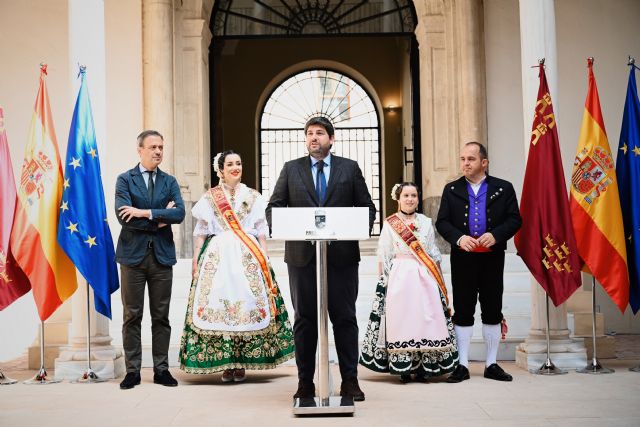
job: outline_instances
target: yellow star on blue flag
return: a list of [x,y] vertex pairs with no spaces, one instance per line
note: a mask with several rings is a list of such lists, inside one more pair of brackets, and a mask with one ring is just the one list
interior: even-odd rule
[[[640,310],[640,156],[640,102],[638,95],[635,74],[636,64],[631,65],[620,136],[620,142],[616,165],[616,171],[626,239],[627,261],[630,285],[629,302],[634,315]],[[625,155],[630,147],[634,155]]]
[[97,245],[96,241],[96,237],[94,237],[88,236],[87,240],[83,241],[89,245],[89,249],[90,248]]
[[71,166],[73,166],[74,170],[78,167],[80,167],[80,159],[78,159],[72,158],[72,161],[68,164]]
[[111,294],[117,290],[119,286],[114,247],[108,223],[103,220],[107,215],[95,132],[86,80],[86,70],[81,66],[80,76],[81,82],[72,120],[67,149],[64,186],[65,192],[65,200],[59,217],[58,242],[94,291],[95,310],[111,319]]

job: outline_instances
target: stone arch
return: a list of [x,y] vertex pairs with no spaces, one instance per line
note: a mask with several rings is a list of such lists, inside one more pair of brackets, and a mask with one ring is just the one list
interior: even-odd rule
[[[384,140],[381,130],[384,118],[381,102],[373,84],[354,68],[340,62],[309,60],[292,65],[278,72],[264,88],[257,104],[255,124],[256,132],[258,173],[261,192],[268,196],[272,190],[284,162],[305,155],[303,125],[307,118],[316,115],[323,115],[333,122],[336,132],[336,142],[331,153],[352,159],[359,163],[374,201],[380,212],[383,206],[384,198],[381,189],[385,189],[382,159],[382,144]],[[374,224],[374,235],[380,232],[380,214]],[[316,91],[328,84],[331,89],[322,96]],[[288,104],[295,104],[295,108],[289,108]],[[285,98],[284,103],[278,101]]]

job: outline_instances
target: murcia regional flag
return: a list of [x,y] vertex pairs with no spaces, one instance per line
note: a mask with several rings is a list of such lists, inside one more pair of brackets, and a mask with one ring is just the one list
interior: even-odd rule
[[31,289],[28,278],[16,263],[9,243],[17,198],[13,170],[8,143],[4,126],[4,113],[2,107],[0,107],[0,221],[0,311],[8,306]]
[[536,280],[546,291],[556,307],[566,301],[581,284],[580,263],[572,225],[560,150],[555,116],[552,101],[545,74],[544,65],[540,65],[539,70],[540,84],[535,108],[529,149],[520,207],[522,226],[515,237],[515,243],[519,254]]

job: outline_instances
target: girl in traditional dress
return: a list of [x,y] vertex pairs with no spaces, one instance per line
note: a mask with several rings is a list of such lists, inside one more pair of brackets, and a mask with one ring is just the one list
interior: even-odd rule
[[192,214],[197,221],[194,231],[194,252],[192,270],[192,281],[180,351],[181,369],[188,373],[206,374],[223,371],[222,382],[242,382],[245,378],[245,369],[270,369],[294,356],[294,342],[286,308],[275,280],[266,252],[266,238],[268,230],[265,214],[267,200],[258,192],[241,183],[242,163],[240,156],[232,151],[225,151],[214,158],[214,168],[220,179],[220,184],[206,192],[192,208]]
[[431,219],[416,212],[419,200],[418,188],[414,183],[406,182],[393,186],[392,199],[398,202],[398,212],[386,218],[380,236],[378,246],[378,267],[380,276],[359,363],[374,371],[400,375],[401,382],[409,382],[413,373],[417,381],[424,381],[428,378],[452,372],[459,362],[453,326],[448,308],[448,297],[440,267],[441,255],[435,243],[435,235]]

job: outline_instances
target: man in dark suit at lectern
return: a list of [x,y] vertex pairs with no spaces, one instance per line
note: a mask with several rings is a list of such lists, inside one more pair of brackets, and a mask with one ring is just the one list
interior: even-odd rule
[[[281,207],[369,207],[369,225],[371,231],[376,211],[360,168],[355,161],[330,154],[330,150],[334,141],[334,127],[325,117],[313,117],[305,124],[306,147],[310,155],[286,162],[277,181],[267,209],[267,219],[271,226],[271,209]],[[360,258],[358,241],[331,242],[327,251],[328,310],[333,329],[342,380],[340,396],[351,396],[356,401],[363,401],[365,397],[357,381],[358,345],[358,327],[356,317],[356,302],[358,291],[358,269]],[[311,242],[287,241],[285,245],[285,259],[288,269],[292,301],[295,311],[294,334],[299,383],[294,398],[314,398],[315,386],[313,382],[318,335],[317,322],[315,249]]]

